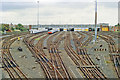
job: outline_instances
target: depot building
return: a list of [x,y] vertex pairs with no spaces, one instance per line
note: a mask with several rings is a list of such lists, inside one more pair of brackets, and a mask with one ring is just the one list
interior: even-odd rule
[[[95,25],[93,24],[77,24],[79,25],[75,24],[76,25],[72,24],[71,25],[69,24],[62,24],[64,25],[60,24],[53,24],[49,25],[38,25],[40,26],[36,25],[30,25],[30,30],[32,28],[33,29],[46,28],[49,30],[55,29],[56,28],[60,31],[95,31]],[[109,31],[109,24],[107,23],[101,23],[97,24],[96,28],[97,26],[97,31]]]

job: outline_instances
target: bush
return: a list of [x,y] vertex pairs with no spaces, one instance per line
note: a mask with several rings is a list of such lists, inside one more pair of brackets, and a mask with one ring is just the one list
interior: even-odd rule
[[14,28],[12,26],[11,29],[12,30],[14,31]]
[[21,26],[20,31],[27,31],[27,29],[23,27],[22,28]]
[[19,30],[19,27],[16,27],[17,30]]

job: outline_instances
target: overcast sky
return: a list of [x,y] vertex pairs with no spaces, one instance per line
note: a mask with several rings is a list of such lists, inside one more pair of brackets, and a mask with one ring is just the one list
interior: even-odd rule
[[[95,6],[95,0],[38,0],[40,1],[39,6],[39,20],[40,24],[94,24]],[[20,23],[25,24],[37,24],[37,0],[2,0],[0,3],[0,18],[2,18],[2,20],[0,20],[0,23],[11,23],[16,24]],[[98,23],[108,23],[111,25],[116,25],[118,22],[118,1],[120,0],[98,0]]]

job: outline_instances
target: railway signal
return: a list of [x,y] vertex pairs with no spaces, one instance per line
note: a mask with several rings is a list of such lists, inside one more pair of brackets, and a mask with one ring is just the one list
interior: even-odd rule
[[18,50],[21,51],[22,51],[22,48],[20,46],[20,41],[21,39],[22,38],[18,37],[18,46],[19,44]]
[[20,37],[18,37],[18,41],[20,41]]

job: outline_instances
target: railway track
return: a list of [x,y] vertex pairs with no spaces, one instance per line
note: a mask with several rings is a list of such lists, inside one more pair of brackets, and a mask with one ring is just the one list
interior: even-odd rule
[[16,35],[10,36],[4,39],[2,46],[2,66],[7,72],[12,80],[20,79],[21,80],[23,79],[28,80],[28,78],[26,76],[21,70],[16,62],[13,58],[11,54],[9,49],[10,49],[11,44],[16,40],[17,40],[17,37],[23,35],[24,35],[26,34],[23,34],[19,35],[14,36]]
[[117,33],[113,32],[115,33],[111,32],[106,32],[106,34],[114,38],[120,38],[119,32]]
[[86,49],[81,46],[83,46],[88,44],[91,39],[92,38],[88,38],[85,42],[84,44],[83,42],[84,45],[79,44],[81,43],[81,40],[79,39],[82,39],[83,41],[84,36],[81,38],[78,39],[76,35],[74,33],[73,35],[74,41],[76,48],[77,52],[75,52],[72,48],[70,41],[71,37],[70,38],[70,33],[68,33],[67,35],[66,33],[65,43],[66,41],[65,45],[65,49],[68,54],[75,64],[76,64],[83,74],[85,78],[99,79],[100,78],[102,80],[102,79],[106,79],[106,77],[101,71],[93,62],[92,60],[87,53]]
[[[42,45],[44,40],[50,35],[47,34],[41,38],[40,39],[35,45],[33,43],[36,38],[38,38],[44,34],[40,35],[39,35],[35,37],[32,36],[36,36],[34,35],[32,35],[25,38],[24,41],[25,43],[33,54],[36,59],[36,63],[37,61],[41,66],[43,69],[47,79],[51,79],[49,80],[56,79],[65,79],[65,76],[64,78],[58,69],[58,67],[57,67],[53,64],[51,60],[49,60],[47,56],[45,54],[43,50],[43,45]],[[34,37],[32,39],[30,40],[27,39],[31,37]],[[54,35],[58,34],[56,33],[54,34],[52,35]],[[58,54],[57,56],[59,56]]]
[[113,38],[107,35],[99,35],[100,37],[108,43],[109,47],[109,52],[112,53],[117,53],[117,51],[115,43],[113,39],[111,39]]
[[[75,44],[76,50],[78,55],[82,56],[80,57],[82,58],[87,61],[84,61],[87,63],[85,64],[84,62],[84,65],[95,65],[87,53],[87,51],[85,47],[87,44],[88,46],[88,44],[92,39],[92,37],[90,35],[88,38],[85,42],[82,43],[83,38],[78,39],[78,38],[75,33],[72,33],[74,40],[73,40]],[[86,36],[82,34],[81,38],[83,36]],[[81,34],[80,31],[79,34]],[[86,37],[84,37],[84,38],[85,38]],[[79,42],[80,42],[80,43],[79,44]]]
[[63,39],[62,37],[64,33],[62,32],[61,34],[59,33],[54,41],[53,40],[53,36],[54,38],[55,34],[48,38],[47,44],[48,46],[48,50],[50,55],[50,59],[53,65],[56,66],[58,71],[60,72],[61,76],[59,76],[56,74],[56,70],[55,72],[54,70],[55,78],[59,78],[59,79],[63,78],[67,79],[71,79],[71,78],[68,72],[67,71],[67,70],[62,60],[60,55],[59,54],[59,50],[58,49],[60,41]]
[[87,40],[84,42],[82,47],[85,46],[86,46],[93,40],[92,33],[89,33],[85,32],[83,33],[89,36]]
[[[51,79],[50,80],[54,79],[56,80],[63,79],[67,80],[72,78],[71,77],[66,68],[63,62],[59,53],[60,53],[58,49],[60,42],[65,38],[65,40],[64,47],[66,51],[69,56],[81,71],[83,74],[85,78],[92,79],[101,79],[99,80],[107,79],[106,77],[98,67],[99,66],[96,66],[90,57],[87,53],[85,46],[87,46],[92,39],[92,35],[85,32],[84,33],[78,32],[76,32],[82,36],[79,39],[78,36],[74,33],[70,34],[69,32],[66,33],[64,38],[63,36],[64,34],[65,33],[61,33],[57,32],[51,35],[51,36],[47,34],[45,33],[41,33],[36,35],[34,34],[28,35],[24,38],[24,42],[32,53],[34,54],[32,55],[36,58],[36,62],[38,62],[41,66],[44,71],[45,74],[47,79]],[[22,80],[23,78],[28,79],[25,74],[21,71],[18,65],[13,58],[9,50],[10,49],[10,45],[16,40],[18,36],[14,36],[5,39],[2,46],[3,50],[2,51],[3,55],[2,56],[2,60],[4,68],[8,73],[10,77],[10,78],[14,79],[18,78]],[[108,42],[110,50],[110,53],[115,53],[117,52],[115,47],[115,43],[112,39],[111,37],[107,36],[99,36]],[[112,57],[115,67],[116,71],[119,77],[119,68],[118,68],[120,65],[120,56],[118,55],[112,55]],[[44,40],[49,36],[49,37],[47,41],[47,46],[48,52],[50,56],[50,58],[47,57],[46,54],[43,49],[45,49],[44,48],[43,44]],[[73,40],[77,51],[73,50],[70,40],[71,40],[71,36],[73,36]],[[84,34],[85,34],[89,35],[88,39],[84,42],[83,41],[86,36]],[[34,42],[36,38],[40,38],[36,44]]]
[[[87,51],[85,47],[87,45],[92,41],[92,36],[91,35],[93,34],[89,34],[85,32],[83,33],[86,34],[89,36],[88,39],[84,42],[82,46],[77,46],[79,45],[76,46],[78,49],[77,53],[88,63],[87,66],[89,66],[84,68],[88,69],[89,73],[92,75],[91,78],[106,78],[106,77],[101,71],[94,63],[90,57],[87,53]],[[74,33],[73,37],[76,39],[77,39],[77,36],[76,38]],[[86,67],[86,64],[82,65],[84,66],[85,65]],[[75,43],[76,45],[76,41],[74,41]],[[89,67],[90,65],[90,69]],[[91,70],[92,68],[92,72]],[[79,40],[78,39],[78,41],[79,41]],[[80,39],[80,41],[81,41],[81,40]],[[83,49],[83,47],[84,47],[84,48]],[[87,72],[86,71],[86,73],[87,73]],[[95,76],[96,75],[98,76]]]
[[112,61],[113,61],[117,75],[118,75],[118,78],[120,78],[120,57],[119,52],[120,50],[117,50],[115,42],[112,38],[113,37],[107,36],[109,35],[99,34],[100,37],[108,43],[110,56]]
[[[40,50],[42,49],[38,49],[39,47],[38,47],[41,40],[41,39],[45,39],[43,38],[41,38],[35,46],[34,43],[33,43],[35,39],[36,39],[42,36],[44,34],[41,34],[35,37],[32,36],[36,36],[34,35],[29,35],[28,37],[24,38],[24,42],[27,46],[29,49],[33,54],[36,59],[36,63],[37,61],[41,66],[43,69],[47,79],[52,79],[51,73],[53,69],[53,67],[46,56],[42,53],[44,52]],[[30,37],[33,37],[33,38],[29,40]],[[42,48],[42,47],[40,44],[40,48]],[[38,45],[37,46],[37,44],[38,44]]]

